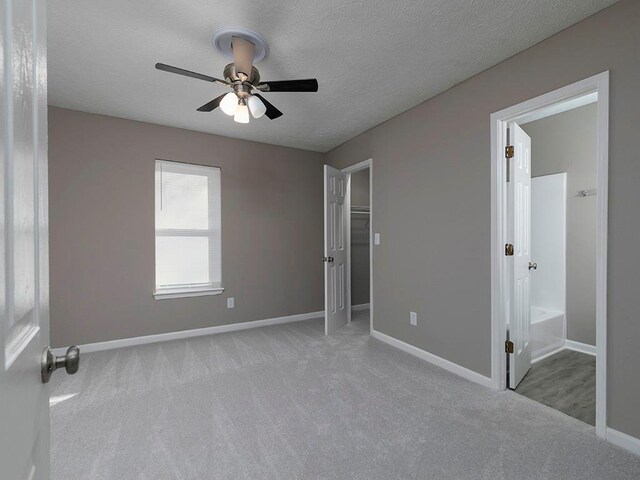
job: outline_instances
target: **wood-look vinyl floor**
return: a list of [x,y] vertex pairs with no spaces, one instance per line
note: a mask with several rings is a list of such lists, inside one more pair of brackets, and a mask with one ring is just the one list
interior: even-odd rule
[[544,404],[591,425],[595,425],[595,410],[596,360],[595,356],[570,350],[564,350],[533,365],[530,370],[515,390],[517,393]]

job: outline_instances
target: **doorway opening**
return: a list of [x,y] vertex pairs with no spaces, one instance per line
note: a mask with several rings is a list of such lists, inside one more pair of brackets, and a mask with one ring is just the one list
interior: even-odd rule
[[340,170],[325,165],[325,244],[323,261],[325,262],[325,334],[330,334],[345,325],[356,321],[358,325],[366,325],[369,334],[373,327],[373,262],[372,239],[372,185],[373,171],[372,158]]
[[495,389],[507,388],[595,426],[597,434],[604,437],[606,429],[606,276],[608,133],[608,72],[595,76],[493,114],[491,118],[492,137],[492,378]]

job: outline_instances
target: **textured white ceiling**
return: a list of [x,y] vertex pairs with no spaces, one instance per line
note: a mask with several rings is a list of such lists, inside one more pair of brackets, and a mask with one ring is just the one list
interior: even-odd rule
[[[49,103],[56,106],[281,145],[325,152],[376,125],[408,109],[615,2],[611,0],[339,0],[304,1],[298,0],[50,0],[48,4],[49,80]],[[285,114],[274,121],[264,117],[247,125],[237,124],[219,110],[202,114],[195,109],[225,91],[224,87],[155,70],[157,61],[219,77],[227,61],[211,47],[211,34],[218,28],[237,26],[260,32],[270,44],[270,56],[258,65],[263,81],[316,77],[319,82],[319,93],[273,93],[264,95]]]

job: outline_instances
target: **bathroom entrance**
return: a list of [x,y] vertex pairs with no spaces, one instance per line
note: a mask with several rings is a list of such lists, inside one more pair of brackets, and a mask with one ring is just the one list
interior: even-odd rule
[[503,370],[497,362],[494,373],[504,375],[502,385],[520,394],[594,426],[602,421],[605,396],[604,348],[606,285],[606,134],[606,97],[603,91],[609,77],[605,73],[494,115],[495,127],[505,128],[495,139],[503,143],[503,188],[496,188],[495,206],[501,217],[501,223],[495,223],[502,243],[501,259],[494,254],[494,266],[500,268],[494,282],[494,300],[500,300],[501,309],[496,339],[503,338]]
[[[596,263],[597,177],[597,106],[595,102],[531,122],[512,126],[521,130],[513,136],[524,136],[529,145],[529,163],[528,194],[521,188],[519,201],[515,197],[519,185],[516,172],[518,167],[514,165],[514,227],[523,229],[522,235],[529,235],[526,269],[528,275],[529,305],[524,306],[526,299],[513,299],[529,310],[529,347],[531,363],[519,362],[525,366],[518,371],[509,364],[510,388],[522,394],[595,426],[596,283],[595,270]],[[514,278],[513,289],[522,288]]]

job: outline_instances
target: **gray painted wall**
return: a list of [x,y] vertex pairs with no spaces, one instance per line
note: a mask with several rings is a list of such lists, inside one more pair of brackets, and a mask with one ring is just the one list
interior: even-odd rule
[[532,139],[532,152],[531,156],[532,176],[540,176],[563,172],[567,173],[567,206],[566,299],[567,339],[595,346],[596,336],[596,272],[597,197],[576,197],[576,191],[597,188],[597,104],[592,104],[580,108],[523,125],[522,127]]
[[[323,286],[322,253],[323,223],[322,155],[308,152],[51,107],[49,111],[49,146],[51,325],[52,345],[57,347],[175,331],[323,310]],[[155,157],[193,163],[220,166],[222,170],[223,283],[226,289],[223,295],[192,298],[155,300],[152,295],[154,288],[154,161]],[[235,296],[235,309],[226,309],[226,299]]]
[[[370,289],[370,266],[369,262],[370,248],[369,228],[367,225],[369,221],[369,217],[361,214],[351,214],[351,283],[352,305],[359,305],[369,303]],[[351,176],[351,204],[358,206],[369,206],[369,168],[352,173]]]
[[[638,206],[640,202],[640,160],[638,156],[638,127],[640,123],[640,62],[640,1],[625,0],[583,21],[336,148],[327,154],[328,163],[340,168],[373,157],[374,229],[381,233],[381,245],[374,247],[374,266],[375,329],[487,376],[490,372],[491,353],[490,254],[491,221],[490,202],[490,114],[507,107],[606,70],[611,70],[608,314],[608,400],[609,426],[640,438],[640,382],[636,381],[640,355],[640,330],[637,273],[640,269]],[[418,311],[418,327],[409,325],[409,310]]]
[[[317,261],[322,250],[322,155],[111,118],[51,108],[50,115],[51,278],[52,344],[58,346],[215,325],[322,309],[322,264]],[[609,426],[639,438],[640,434],[640,383],[635,380],[640,358],[640,324],[637,304],[640,257],[636,252],[640,234],[637,207],[640,202],[640,165],[636,139],[640,122],[640,63],[640,1],[625,0],[603,11],[353,139],[324,156],[329,163],[340,168],[373,157],[375,229],[382,234],[382,244],[374,248],[376,314],[374,328],[485,375],[490,375],[490,113],[606,70],[611,70],[608,334]],[[227,291],[222,297],[153,301],[153,160],[155,156],[223,166],[223,270]],[[228,294],[237,297],[236,310],[227,311],[224,300]],[[418,327],[409,326],[408,311],[418,311]]]

